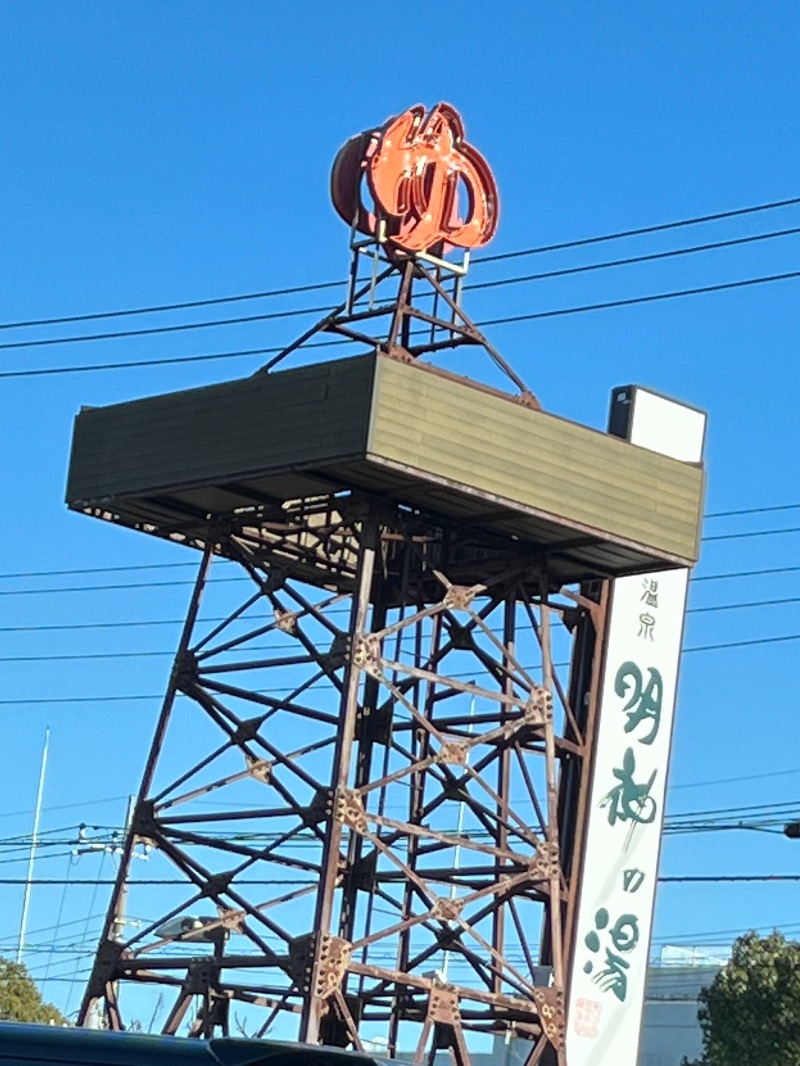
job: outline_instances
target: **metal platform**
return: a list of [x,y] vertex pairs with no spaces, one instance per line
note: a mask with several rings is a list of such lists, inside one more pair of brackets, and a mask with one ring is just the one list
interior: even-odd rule
[[680,462],[526,405],[520,399],[431,367],[370,354],[80,412],[76,420],[67,494],[69,508],[149,533],[204,547],[210,523],[263,528],[265,521],[291,521],[299,501],[354,490],[417,510],[444,530],[452,522],[492,539],[499,551],[545,558],[554,585],[692,564],[697,560],[705,474],[698,465]]

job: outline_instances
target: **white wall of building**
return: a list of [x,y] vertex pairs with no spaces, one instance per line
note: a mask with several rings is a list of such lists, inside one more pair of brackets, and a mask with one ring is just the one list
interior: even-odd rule
[[679,1066],[685,1055],[691,1060],[698,1057],[703,1049],[697,1015],[699,1007],[697,996],[701,989],[710,985],[720,967],[718,963],[710,965],[666,965],[649,968],[638,1066]]

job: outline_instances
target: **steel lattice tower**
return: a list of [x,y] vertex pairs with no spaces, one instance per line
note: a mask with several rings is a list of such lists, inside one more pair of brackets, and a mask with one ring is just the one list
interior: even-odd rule
[[[656,477],[639,448],[544,414],[511,371],[516,397],[418,363],[444,347],[475,346],[509,369],[468,318],[441,267],[398,257],[283,354],[329,332],[361,345],[367,354],[79,415],[67,498],[72,508],[198,549],[201,561],[83,1005],[82,1024],[99,1001],[112,1029],[125,1027],[119,1000],[148,984],[171,998],[163,1032],[229,1033],[241,1009],[255,1032],[356,1048],[417,1049],[418,1058],[447,1047],[466,1064],[470,1034],[510,1034],[530,1040],[530,1062],[564,1062],[564,1010],[602,651],[607,578],[683,561],[687,555],[645,533],[636,506]],[[144,910],[158,919],[119,939],[122,900],[132,892],[149,893]],[[168,886],[137,890],[131,856],[144,842]],[[221,595],[211,576],[216,567],[239,579],[226,587],[224,609],[204,621],[204,596]],[[617,514],[608,502],[633,469]],[[398,284],[387,301],[378,287]]]

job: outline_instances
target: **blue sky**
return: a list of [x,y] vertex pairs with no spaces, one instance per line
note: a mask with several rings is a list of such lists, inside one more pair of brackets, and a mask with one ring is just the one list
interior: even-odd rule
[[[0,41],[0,323],[230,295],[345,277],[348,234],[327,201],[329,163],[347,136],[415,103],[453,102],[497,175],[502,217],[492,253],[524,249],[800,196],[796,135],[800,14],[790,1],[639,4],[628,2],[373,4],[322,5],[307,4],[5,4]],[[9,631],[17,627],[181,618],[189,595],[184,582],[191,569],[9,577],[46,571],[188,562],[182,550],[70,514],[62,504],[72,420],[82,404],[102,404],[251,373],[261,362],[253,357],[147,369],[4,379],[0,605],[4,756],[0,786],[2,837],[29,833],[44,729],[53,730],[42,828],[67,837],[79,822],[118,826],[141,771],[159,700],[103,703],[98,696],[159,694],[169,667],[169,654],[123,659],[53,658],[130,651],[170,652],[177,638],[176,625],[115,630]],[[551,411],[602,428],[612,386],[638,382],[709,410],[709,512],[797,504],[798,280],[789,280],[746,289],[496,327],[490,338]],[[669,812],[800,801],[795,679],[797,641],[687,653],[682,667]],[[466,308],[477,318],[570,307],[796,270],[798,235],[674,259],[467,294]],[[800,573],[720,579],[715,575],[796,565],[799,532],[707,542],[691,595],[687,648],[800,633],[793,602],[744,609],[743,602],[800,598]],[[656,941],[718,942],[750,926],[797,929],[795,885],[664,885],[656,908]],[[147,337],[0,350],[0,372],[220,352],[287,342],[310,320],[302,318]],[[475,278],[511,277],[800,226],[800,205],[712,224],[475,268]],[[64,953],[30,955],[30,964],[56,1003],[76,1005],[74,945],[92,940],[107,891],[55,886],[33,890],[30,943],[43,947],[61,915]],[[733,832],[666,839],[663,874],[800,872],[800,845],[764,833]],[[795,527],[800,510],[708,519],[708,536]],[[111,330],[118,324],[2,330],[0,345]],[[0,885],[3,949],[15,943],[22,888]],[[233,315],[316,305],[320,294],[234,305]],[[208,310],[121,320],[121,328],[207,320]],[[52,848],[62,857],[39,861],[37,876],[65,877],[66,848]],[[98,875],[101,858],[88,855],[70,868],[73,878]],[[59,590],[101,584],[129,586],[103,592]],[[5,863],[8,878],[24,876],[24,863]]]

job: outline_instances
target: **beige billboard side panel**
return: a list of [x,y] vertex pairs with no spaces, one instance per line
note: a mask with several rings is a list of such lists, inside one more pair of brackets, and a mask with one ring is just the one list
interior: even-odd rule
[[518,402],[422,368],[382,358],[377,361],[373,417],[368,450],[375,455],[415,469],[423,476],[448,479],[555,516],[567,525],[571,522],[690,561],[696,558],[704,475],[698,466],[681,463],[557,417],[526,408]]

